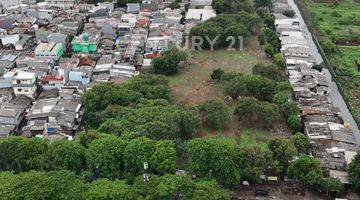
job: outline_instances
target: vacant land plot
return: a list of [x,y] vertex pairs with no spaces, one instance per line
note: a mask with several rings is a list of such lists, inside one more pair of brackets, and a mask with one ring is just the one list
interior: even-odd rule
[[313,18],[315,24],[317,24],[322,37],[325,38],[330,39],[337,44],[352,45],[356,45],[360,44],[360,3],[356,2],[352,0],[346,0],[338,1],[338,4],[334,3],[316,3],[310,0],[305,0],[306,5],[314,15]]
[[246,74],[251,73],[251,68],[256,64],[261,62],[265,63],[269,63],[270,61],[265,55],[262,49],[258,46],[256,37],[253,37],[245,47],[243,51],[228,51],[224,50],[206,51],[200,51],[192,52],[192,57],[190,62],[190,66],[187,67],[175,76],[170,77],[170,83],[173,93],[173,99],[175,103],[182,103],[199,104],[210,99],[223,99],[224,96],[221,84],[217,84],[210,80],[210,75],[214,69],[221,68],[225,71],[230,72],[230,71],[239,72]]
[[357,59],[360,65],[360,47],[352,47],[346,46],[348,47],[339,47],[340,52],[338,54],[330,56],[330,61],[332,66],[335,70],[336,75],[336,79],[339,84],[344,92],[344,96],[345,100],[349,103],[352,114],[359,125],[360,121],[360,73],[357,68],[355,61]]
[[305,17],[309,26],[314,29],[317,36],[320,41],[328,40],[331,41],[337,45],[338,52],[328,53],[327,56],[335,73],[335,79],[343,92],[344,98],[347,102],[350,110],[359,127],[360,123],[360,74],[355,63],[356,59],[360,65],[360,2],[353,0],[345,0],[337,1],[337,3],[317,3],[311,0],[307,0],[303,1],[299,1],[300,7],[305,13]]

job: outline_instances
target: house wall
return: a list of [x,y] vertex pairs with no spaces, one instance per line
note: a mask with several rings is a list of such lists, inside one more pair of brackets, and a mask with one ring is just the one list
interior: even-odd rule
[[14,92],[16,96],[20,95],[24,95],[30,97],[30,98],[34,98],[36,90],[37,89],[35,85],[31,87],[19,87],[15,85],[14,86]]
[[3,5],[3,8],[6,9],[9,7],[18,6],[21,4],[21,0],[0,0],[0,4]]

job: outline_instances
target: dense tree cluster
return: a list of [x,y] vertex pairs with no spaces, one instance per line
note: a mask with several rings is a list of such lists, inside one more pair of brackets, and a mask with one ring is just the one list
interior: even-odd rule
[[135,104],[139,101],[143,99],[161,99],[170,100],[171,96],[170,90],[168,84],[168,82],[165,77],[161,76],[143,74],[138,76],[137,76],[126,82],[122,84],[117,84],[107,83],[96,85],[86,92],[84,94],[82,98],[83,104],[85,111],[84,118],[86,126],[94,127],[98,126],[102,119],[102,111],[111,105],[127,106]]
[[[260,33],[258,39],[260,45],[265,46],[265,52],[269,57],[273,57],[278,53],[280,52],[281,46],[281,42],[278,35],[276,33],[273,29],[269,28],[264,28]],[[272,24],[274,23],[269,23]]]
[[241,177],[241,173],[239,169],[240,160],[238,148],[235,141],[233,140],[222,138],[210,137],[208,138],[197,138],[189,141],[186,145],[186,149],[189,161],[189,167],[192,172],[198,176],[203,177],[207,177],[214,178],[220,183],[226,186],[230,186],[235,185],[240,183]]
[[275,104],[264,101],[260,101],[253,97],[243,97],[238,100],[234,112],[234,114],[238,116],[240,120],[246,119],[247,121],[252,122],[256,118],[263,126],[267,127],[276,124],[277,122],[280,118],[280,112],[278,106]]
[[[190,30],[190,37],[194,38],[195,42],[199,43],[194,36],[200,37],[199,40],[203,40],[201,47],[207,49],[212,48],[228,47],[232,44],[232,48],[238,48],[240,44],[239,36],[241,36],[245,39],[249,37],[256,27],[259,27],[261,20],[257,15],[243,12],[236,14],[221,14],[215,17],[210,19],[203,23],[197,25]],[[233,40],[228,38],[233,37]]]
[[80,200],[84,199],[95,200],[114,200],[121,199],[125,200],[140,199],[175,199],[180,197],[186,199],[194,200],[199,199],[207,199],[228,200],[229,196],[226,190],[220,189],[215,181],[206,181],[194,182],[190,177],[186,176],[165,175],[163,176],[149,175],[149,182],[144,182],[142,176],[136,177],[132,184],[125,180],[119,180],[99,179],[88,183],[83,179],[69,171],[62,170],[60,171],[42,172],[32,171],[15,175],[8,172],[4,172],[0,173],[0,195],[2,199],[12,199],[16,200],[25,199],[67,199]]
[[109,84],[102,84],[95,86],[84,94],[85,118],[85,122],[94,128],[98,128],[102,132],[127,137],[146,136],[152,139],[173,139],[180,138],[185,139],[191,137],[193,133],[200,129],[200,119],[196,108],[189,106],[178,106],[170,104],[170,91],[167,80],[163,76],[149,75],[140,75],[121,85]]
[[252,72],[254,75],[258,75],[269,79],[277,82],[286,80],[285,79],[285,77],[281,68],[276,65],[271,65],[257,64],[252,68]]
[[224,92],[228,95],[235,99],[239,97],[240,96],[251,96],[264,101],[271,101],[277,89],[277,83],[269,79],[256,75],[245,75],[243,76],[236,76],[233,78],[229,80],[224,83]]
[[[124,177],[124,174],[133,177],[141,175],[144,161],[149,164],[149,173],[162,175],[168,173],[173,174],[175,170],[176,151],[174,142],[167,140],[152,140],[145,137],[139,137],[128,141],[113,135],[96,133],[99,134],[91,140],[87,140],[86,147],[82,146],[83,142],[62,140],[54,142],[50,144],[45,140],[36,138],[30,139],[14,136],[6,138],[0,140],[0,148],[1,152],[0,159],[0,171],[6,171],[4,170],[19,172],[33,170],[71,170],[78,174],[83,173],[88,173],[88,178],[93,177],[115,178]],[[91,137],[95,135],[93,132]],[[13,153],[15,149],[16,154]]]
[[155,73],[157,74],[172,75],[177,73],[179,69],[179,65],[187,59],[187,52],[183,51],[179,49],[175,46],[171,46],[166,50],[162,52],[161,52],[160,56],[153,59],[152,60],[152,65]]

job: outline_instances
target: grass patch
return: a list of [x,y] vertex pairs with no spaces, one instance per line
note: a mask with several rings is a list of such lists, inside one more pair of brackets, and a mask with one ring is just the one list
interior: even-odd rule
[[246,129],[241,132],[240,139],[240,146],[243,147],[250,147],[257,146],[264,150],[268,149],[268,134],[264,132],[256,130]]
[[310,0],[305,0],[306,5],[315,16],[315,22],[320,30],[322,37],[326,37],[335,41],[342,42],[354,40],[360,40],[360,4],[352,0],[343,0],[336,6],[332,3],[316,3]]

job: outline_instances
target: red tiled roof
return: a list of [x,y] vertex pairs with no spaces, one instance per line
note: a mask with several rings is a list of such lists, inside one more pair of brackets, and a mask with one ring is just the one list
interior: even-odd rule
[[63,81],[64,79],[64,77],[62,76],[50,75],[46,75],[42,77],[41,80],[44,81]]

